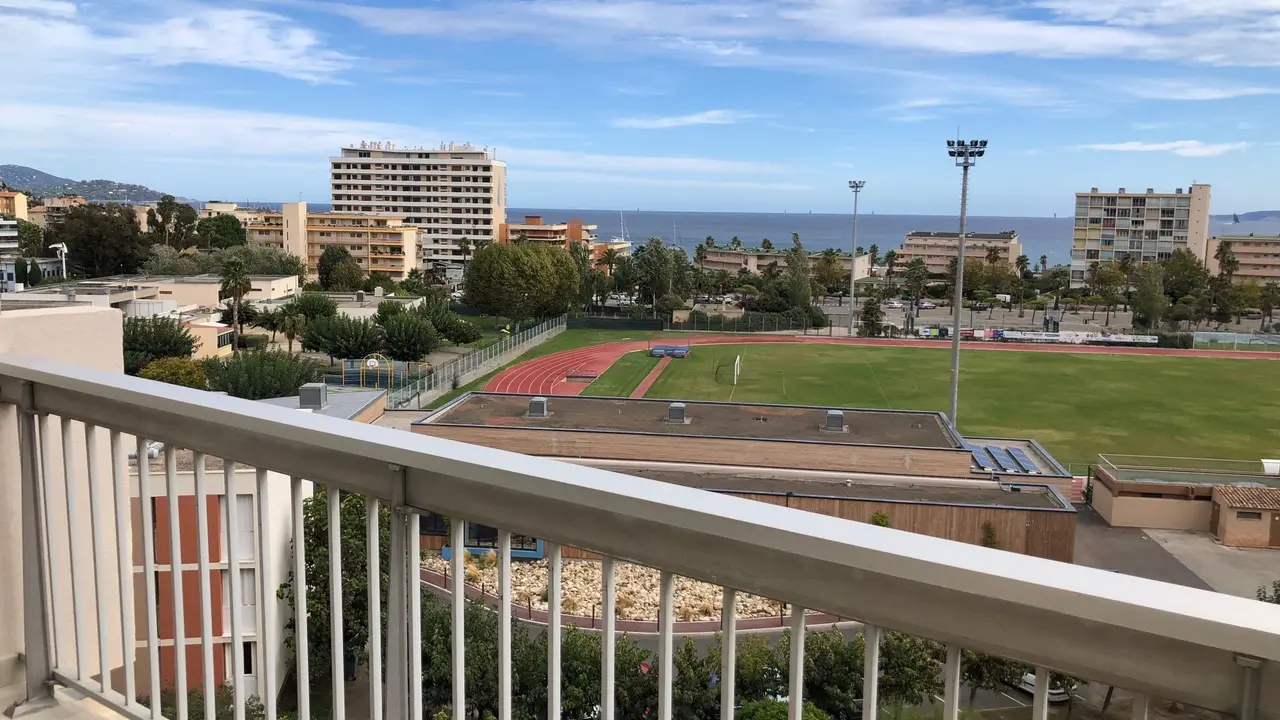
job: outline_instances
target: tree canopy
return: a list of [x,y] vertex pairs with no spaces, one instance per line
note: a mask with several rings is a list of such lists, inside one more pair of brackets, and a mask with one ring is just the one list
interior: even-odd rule
[[168,317],[126,317],[123,326],[123,345],[125,372],[134,376],[153,361],[162,358],[189,358],[194,352],[198,344],[194,336],[176,320]]
[[196,232],[202,245],[208,248],[222,249],[247,244],[247,233],[242,223],[235,216],[223,214],[201,219],[196,224]]
[[210,358],[205,361],[204,368],[210,390],[225,392],[232,396],[252,400],[296,395],[302,385],[317,381],[321,374],[321,367],[314,361],[281,351],[258,351],[237,354],[222,358]]
[[575,262],[564,249],[536,243],[491,244],[477,251],[467,267],[465,277],[465,302],[490,314],[506,316],[519,321],[565,313],[578,296],[579,276]]
[[317,263],[317,269],[318,281],[323,289],[327,290],[331,289],[333,271],[341,264],[346,261],[354,261],[347,249],[340,246],[332,245],[325,248]]
[[198,216],[191,205],[177,201],[174,196],[165,194],[155,206],[147,211],[147,229],[154,242],[178,249],[183,249],[194,244]]
[[148,244],[146,237],[139,228],[133,210],[117,204],[91,204],[70,208],[63,219],[45,231],[48,244],[65,243],[67,247],[68,263],[71,269],[83,275],[94,277],[137,272],[146,256]]

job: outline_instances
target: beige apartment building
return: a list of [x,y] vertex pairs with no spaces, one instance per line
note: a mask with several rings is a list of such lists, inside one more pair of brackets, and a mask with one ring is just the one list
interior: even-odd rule
[[503,223],[499,228],[498,242],[504,244],[523,238],[527,241],[567,248],[576,243],[585,243],[589,247],[593,261],[600,262],[606,250],[611,249],[627,254],[631,246],[631,242],[617,237],[607,241],[600,241],[596,233],[598,225],[585,225],[579,218],[560,223],[546,223],[541,216],[525,216],[524,223]]
[[1143,193],[1131,193],[1122,188],[1113,193],[1100,191],[1096,187],[1085,193],[1077,193],[1070,267],[1072,287],[1084,285],[1088,267],[1095,262],[1117,261],[1127,257],[1140,264],[1168,259],[1175,249],[1188,249],[1204,262],[1206,258],[1209,228],[1211,189],[1209,184],[1193,184],[1188,189],[1177,188],[1171,193],[1158,193],[1151,187]]
[[[707,248],[706,257],[701,264],[702,268],[708,270],[724,270],[734,274],[743,269],[758,274],[771,263],[776,263],[779,268],[785,268],[787,264],[786,252],[782,250],[753,248],[734,249],[721,247]],[[870,256],[866,254],[856,257],[848,253],[839,253],[839,262],[846,273],[853,269],[856,280],[868,277],[871,273]],[[822,256],[818,253],[809,253],[811,263],[816,263]]]
[[[949,273],[951,261],[957,257],[959,246],[959,232],[913,231],[906,235],[902,245],[897,251],[897,266],[901,267],[915,259],[923,259],[931,274],[936,275]],[[1023,253],[1018,233],[1012,230],[995,233],[965,233],[965,258],[984,259],[991,248],[999,250],[1000,259],[1011,264]]]
[[73,208],[86,205],[87,201],[82,197],[74,196],[60,197],[47,198],[39,205],[28,208],[29,220],[43,228],[47,228],[51,224],[55,224],[59,221]]
[[319,259],[326,248],[332,246],[345,247],[365,272],[380,272],[396,280],[403,280],[409,271],[417,267],[419,228],[407,222],[405,216],[351,211],[339,211],[316,213],[308,211],[306,202],[286,203],[280,212],[264,212],[259,220],[252,220],[246,223],[249,242],[274,246],[304,259],[311,279],[316,278]]
[[29,220],[28,203],[28,198],[24,193],[13,191],[0,191],[0,216],[8,216],[18,220]]
[[1252,280],[1262,284],[1270,282],[1280,282],[1280,237],[1249,236],[1225,236],[1209,238],[1206,248],[1205,263],[1212,274],[1219,274],[1220,265],[1216,258],[1221,243],[1229,241],[1239,266],[1232,278],[1235,283],[1242,283]]
[[426,267],[434,265],[460,268],[464,258],[458,243],[463,238],[497,241],[500,227],[506,222],[506,164],[496,159],[496,151],[470,144],[448,143],[437,148],[400,146],[383,142],[362,142],[357,146],[342,147],[339,156],[330,158],[333,208],[335,212],[361,212],[390,213],[421,229],[416,260]]

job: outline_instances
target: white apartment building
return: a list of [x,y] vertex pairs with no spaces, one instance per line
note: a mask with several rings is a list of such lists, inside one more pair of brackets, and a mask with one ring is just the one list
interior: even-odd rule
[[330,158],[333,208],[335,212],[359,212],[392,213],[421,228],[418,261],[425,268],[436,266],[461,268],[464,258],[458,242],[464,238],[472,241],[497,241],[499,228],[506,222],[506,164],[495,157],[495,151],[470,144],[442,143],[438,148],[404,147],[385,142],[363,142],[356,146],[342,147],[339,156]]
[[1144,193],[1130,193],[1121,187],[1116,193],[1100,192],[1096,187],[1085,193],[1077,193],[1070,268],[1072,287],[1084,285],[1088,267],[1095,262],[1118,261],[1128,256],[1139,263],[1159,261],[1170,257],[1174,249],[1182,248],[1192,251],[1202,262],[1206,259],[1210,211],[1210,184],[1193,184],[1188,189],[1178,188],[1173,193],[1158,193],[1148,187]]

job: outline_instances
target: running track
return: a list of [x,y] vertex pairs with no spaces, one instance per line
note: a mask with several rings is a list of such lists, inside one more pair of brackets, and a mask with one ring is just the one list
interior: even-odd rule
[[[649,349],[650,341],[623,341],[558,352],[515,365],[499,373],[485,386],[484,391],[545,395],[578,395],[591,383],[586,377],[598,376],[627,352]],[[1279,360],[1280,353],[1135,347],[1114,347],[1083,345],[1068,346],[1018,343],[964,342],[965,350],[1075,353],[1080,354],[1143,355],[1151,356]],[[860,338],[839,338],[792,336],[737,336],[690,336],[686,341],[689,345],[805,342],[809,343],[900,347],[951,348],[951,341]],[[569,381],[568,376],[584,377],[580,380]]]

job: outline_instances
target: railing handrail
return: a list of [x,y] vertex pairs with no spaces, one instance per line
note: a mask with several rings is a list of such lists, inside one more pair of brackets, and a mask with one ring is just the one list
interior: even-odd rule
[[[351,491],[392,504],[433,511],[663,569],[689,577],[1047,667],[1161,697],[1229,711],[1237,703],[1239,675],[1230,671],[1235,654],[1280,662],[1280,606],[869,525],[602,470],[337,419],[91,369],[8,355],[0,357],[0,401],[21,405],[23,384],[30,383],[36,412],[64,416]],[[1280,664],[1263,663],[1262,687],[1280,687]],[[1280,697],[1263,692],[1262,710],[1275,713]]]

